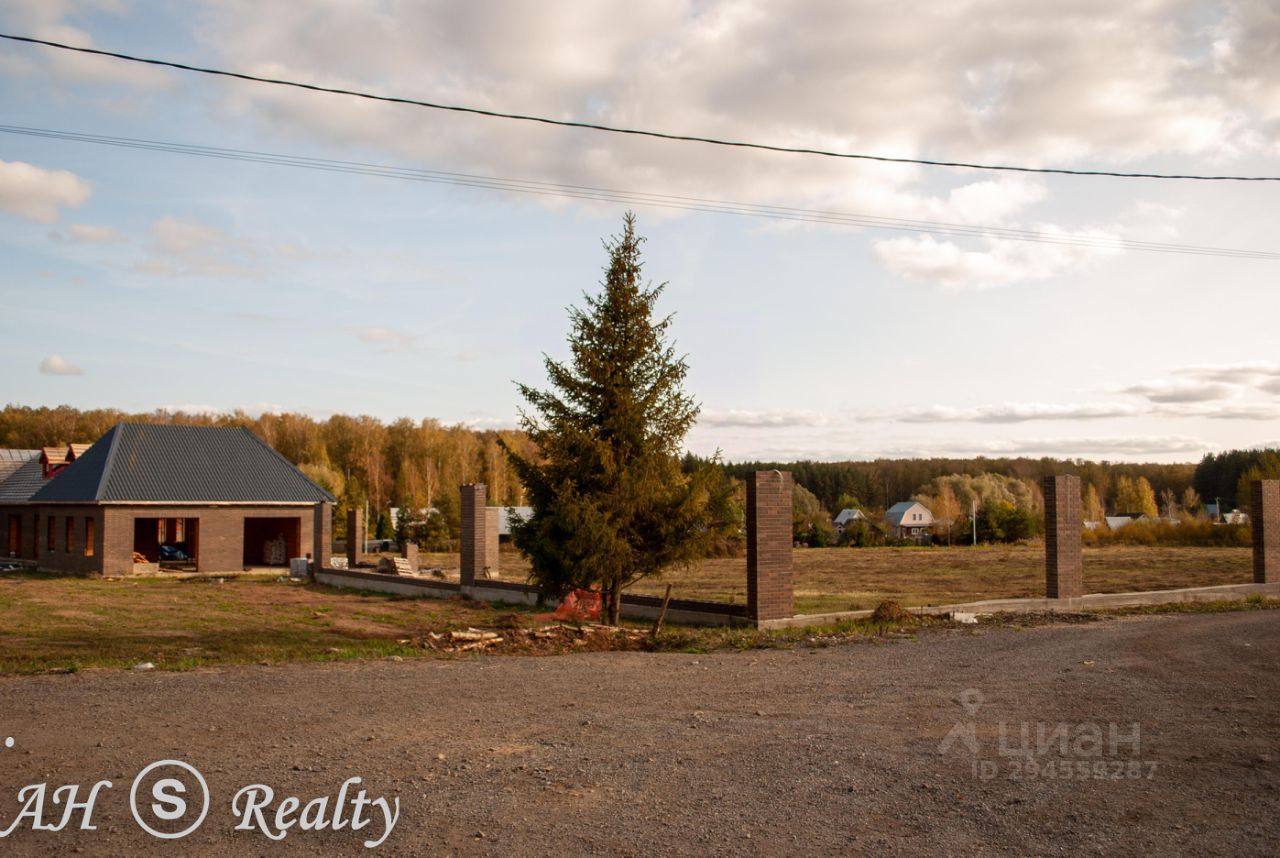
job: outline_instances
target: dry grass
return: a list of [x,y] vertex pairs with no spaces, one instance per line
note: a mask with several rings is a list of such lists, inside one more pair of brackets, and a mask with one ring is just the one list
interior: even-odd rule
[[[998,598],[1040,597],[1044,595],[1044,557],[1042,545],[1005,546],[853,549],[848,548],[798,549],[794,555],[796,611],[802,614],[873,608],[887,598],[906,606],[956,603]],[[1252,581],[1250,549],[1109,546],[1085,549],[1085,584],[1088,592],[1119,592],[1244,583]],[[673,596],[743,603],[745,599],[745,559],[716,559],[687,570],[674,570],[661,581],[647,580],[634,587],[636,592],[660,594],[668,581],[673,583]]]
[[495,623],[498,617],[513,613],[509,606],[499,611],[480,603],[415,599],[281,582],[272,577],[236,576],[215,584],[214,579],[150,578],[111,580],[30,574],[0,575],[0,673],[95,667],[129,667],[146,660],[165,670],[209,665],[412,655],[417,651],[398,642],[432,631]]
[[[908,607],[1003,598],[1040,597],[1044,595],[1044,551],[1042,543],[1014,546],[797,549],[794,554],[796,610],[801,613],[870,609],[888,598]],[[1084,548],[1086,590],[1090,592],[1122,592],[1252,582],[1250,548],[1107,546]],[[687,570],[673,570],[661,579],[642,580],[632,591],[661,596],[668,581],[673,584],[673,597],[745,603],[745,558],[709,560]],[[500,557],[500,578],[525,581],[529,563],[514,549],[504,549]],[[459,560],[457,554],[423,554],[421,564],[438,566],[456,578]]]
[[[421,648],[400,642],[462,627],[507,628],[514,609],[456,600],[413,599],[277,581],[274,577],[235,576],[224,580],[155,578],[110,580],[30,574],[0,574],[0,673],[103,667],[129,667],[143,660],[165,670],[212,665],[425,655]],[[797,612],[806,613],[872,608],[887,598],[911,606],[1043,595],[1043,554],[1039,546],[901,549],[808,549],[795,552]],[[1095,593],[1249,582],[1252,578],[1249,549],[1109,547],[1085,551],[1087,589]],[[745,602],[745,559],[711,561],[637,586],[636,591],[660,593],[670,579],[677,597]],[[809,632],[767,635],[744,629],[674,630],[660,648],[712,648],[787,644]],[[502,578],[523,580],[528,566],[516,553],[503,553]],[[457,555],[427,555],[422,563],[457,570]],[[855,636],[869,633],[855,623],[844,631]]]

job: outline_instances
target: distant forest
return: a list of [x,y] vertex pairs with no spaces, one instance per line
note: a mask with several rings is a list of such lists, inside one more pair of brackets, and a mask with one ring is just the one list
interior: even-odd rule
[[[510,471],[499,439],[528,454],[532,445],[519,430],[478,430],[428,419],[415,421],[405,418],[386,423],[372,417],[337,415],[321,420],[298,414],[266,414],[256,417],[241,413],[214,415],[159,412],[132,414],[114,410],[78,410],[67,406],[34,408],[10,405],[0,411],[0,447],[29,449],[96,440],[118,421],[247,427],[340,499],[340,507],[369,505],[372,523],[390,507],[435,507],[452,523],[456,518],[458,484],[486,482],[492,504],[520,505],[524,491]],[[1190,489],[1206,502],[1220,499],[1224,509],[1248,506],[1248,495],[1241,493],[1249,478],[1280,478],[1280,450],[1248,450],[1206,455],[1199,464],[1116,463],[1046,458],[898,459],[840,462],[733,462],[724,464],[726,474],[740,479],[753,470],[786,469],[832,513],[851,500],[870,512],[931,491],[940,477],[995,474],[1035,485],[1044,476],[1059,473],[1079,474],[1083,487],[1093,486],[1105,512],[1124,511],[1126,486],[1144,478],[1155,498],[1188,498]]]

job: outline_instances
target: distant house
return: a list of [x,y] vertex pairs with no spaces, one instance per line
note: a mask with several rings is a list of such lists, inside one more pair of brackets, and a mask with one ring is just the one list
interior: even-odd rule
[[1146,522],[1152,521],[1152,518],[1142,513],[1136,512],[1129,512],[1127,513],[1118,513],[1114,515],[1105,517],[1105,522],[1110,530],[1116,531],[1137,521]]
[[[200,572],[238,571],[249,567],[286,565],[288,560],[317,550],[326,555],[328,522],[334,498],[246,429],[120,423],[94,444],[49,448],[23,462],[0,482],[0,520],[6,525],[6,552],[55,571],[118,576],[169,561]],[[0,458],[8,465],[28,451],[10,451]]]
[[842,534],[846,526],[853,522],[868,520],[861,510],[852,508],[845,508],[833,518],[833,523],[838,534]]
[[511,536],[511,520],[513,515],[526,520],[533,514],[533,508],[529,506],[498,507],[498,538],[504,542],[509,540]]
[[1220,505],[1216,502],[1207,502],[1203,504],[1203,511],[1208,518],[1213,521],[1217,521],[1220,516]]
[[918,502],[904,501],[895,504],[886,511],[885,517],[894,538],[903,539],[918,538],[928,534],[934,523],[933,515],[927,508]]
[[1238,509],[1233,509],[1231,512],[1224,514],[1222,518],[1223,522],[1227,524],[1242,525],[1249,524],[1249,515]]

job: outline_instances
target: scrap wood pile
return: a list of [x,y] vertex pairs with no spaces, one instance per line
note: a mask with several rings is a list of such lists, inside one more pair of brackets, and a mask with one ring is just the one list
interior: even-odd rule
[[146,563],[151,562],[141,552],[134,551],[132,555],[132,562],[136,564],[139,563]]
[[642,630],[594,624],[580,625],[555,624],[532,628],[477,629],[471,628],[440,633],[431,632],[416,638],[400,640],[401,644],[416,646],[444,653],[487,652],[562,652],[567,650],[588,651],[643,649],[648,645],[649,633]]

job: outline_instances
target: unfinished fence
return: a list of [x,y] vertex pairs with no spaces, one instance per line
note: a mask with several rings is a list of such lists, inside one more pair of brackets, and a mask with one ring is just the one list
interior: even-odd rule
[[[1046,513],[1044,598],[1001,599],[912,609],[925,614],[1072,611],[1183,602],[1240,599],[1255,595],[1280,596],[1280,480],[1257,481],[1252,484],[1253,538],[1253,583],[1124,593],[1088,593],[1081,535],[1083,527],[1079,477],[1059,474],[1043,480]],[[752,625],[763,629],[826,624],[870,616],[870,610],[798,615],[794,613],[792,518],[792,474],[771,469],[750,474],[746,482],[746,604],[697,600],[671,599],[666,615],[670,622],[694,625]],[[335,569],[319,549],[321,528],[317,522],[316,580],[327,585],[404,595],[443,598],[460,596],[491,602],[530,605],[538,604],[538,589],[530,584],[497,579],[498,531],[487,502],[487,487],[482,483],[461,486],[461,566],[457,583],[355,568],[359,559],[351,546],[362,543],[348,538],[347,569]],[[624,594],[621,611],[625,618],[650,619],[658,617],[663,600],[655,596]],[[348,533],[364,533],[360,512],[352,509],[348,519]]]

